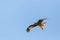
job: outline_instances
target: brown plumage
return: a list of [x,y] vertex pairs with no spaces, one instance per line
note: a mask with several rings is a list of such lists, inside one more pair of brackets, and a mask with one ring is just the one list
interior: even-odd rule
[[41,27],[43,31],[44,27],[44,26],[46,22],[43,23],[43,21],[47,19],[48,18],[41,18],[43,19],[37,20],[39,21],[31,25],[27,28],[27,32],[28,32],[33,28],[37,26]]

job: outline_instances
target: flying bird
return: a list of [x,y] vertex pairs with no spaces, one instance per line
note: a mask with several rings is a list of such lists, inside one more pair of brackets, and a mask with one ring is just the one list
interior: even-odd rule
[[39,20],[35,23],[31,25],[27,28],[27,32],[28,32],[33,28],[37,26],[38,26],[43,30],[46,23],[47,22],[42,22],[48,18],[43,18]]

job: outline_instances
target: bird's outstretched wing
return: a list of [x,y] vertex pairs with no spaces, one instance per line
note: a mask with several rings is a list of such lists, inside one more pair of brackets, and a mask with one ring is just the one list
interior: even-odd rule
[[43,18],[37,21],[39,22],[36,23],[40,24],[45,20],[48,18]]
[[27,32],[28,32],[33,28],[38,25],[36,24],[38,23],[36,23],[31,25],[27,28]]

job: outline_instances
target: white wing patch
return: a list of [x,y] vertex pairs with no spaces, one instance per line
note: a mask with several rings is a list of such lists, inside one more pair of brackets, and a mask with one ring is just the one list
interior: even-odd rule
[[34,27],[32,26],[28,28],[30,29],[30,30]]

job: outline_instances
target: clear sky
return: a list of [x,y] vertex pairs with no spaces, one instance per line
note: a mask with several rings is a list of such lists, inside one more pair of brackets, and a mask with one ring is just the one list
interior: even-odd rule
[[[60,0],[0,0],[0,40],[60,40]],[[49,18],[45,21],[47,22],[45,28],[44,26],[44,30],[40,29],[42,28],[37,27],[33,28],[29,33],[25,31],[27,30],[26,29],[29,25],[34,23],[38,21],[40,18]]]

